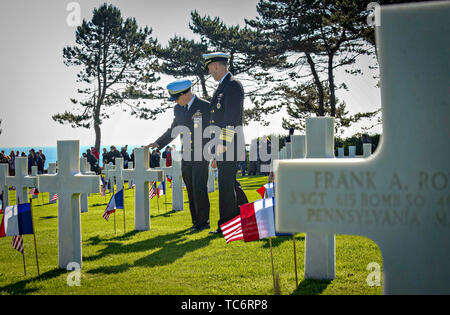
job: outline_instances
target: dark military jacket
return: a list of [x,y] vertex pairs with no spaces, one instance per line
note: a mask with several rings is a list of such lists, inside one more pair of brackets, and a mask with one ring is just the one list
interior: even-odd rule
[[194,136],[194,132],[198,132],[198,138],[201,143],[202,153],[197,153],[197,157],[201,156],[201,160],[205,161],[203,154],[203,149],[210,139],[208,138],[203,138],[204,129],[209,126],[210,116],[210,103],[196,96],[188,111],[187,109],[187,105],[184,107],[177,104],[174,108],[174,118],[172,124],[163,135],[156,140],[156,142],[160,149],[168,145],[178,134],[175,134],[173,139],[172,136],[172,130],[178,126],[186,126],[189,130],[189,134],[181,134],[183,146],[183,153],[187,150],[190,150],[190,159],[185,159],[185,155],[183,154],[183,161],[195,161],[194,151],[194,147],[196,139]]
[[[224,140],[224,145],[231,144],[234,148],[235,161],[241,158],[239,152],[237,149],[237,136],[242,137],[239,142],[241,145],[245,145],[244,136],[241,128],[235,128],[243,126],[243,114],[244,90],[241,82],[234,77],[231,73],[228,73],[218,87],[212,98],[210,110],[210,124],[221,128],[221,132],[220,139]],[[241,157],[245,159],[245,154]],[[236,132],[240,130],[241,132]]]

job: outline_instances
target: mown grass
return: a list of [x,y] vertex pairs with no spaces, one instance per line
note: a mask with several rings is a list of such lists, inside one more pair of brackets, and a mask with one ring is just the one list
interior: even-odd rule
[[[151,231],[134,232],[134,190],[125,190],[126,232],[123,231],[123,213],[120,209],[116,214],[116,234],[114,230],[114,216],[107,222],[101,217],[109,199],[94,193],[89,199],[89,211],[81,215],[83,262],[80,286],[69,286],[66,281],[71,272],[57,268],[57,204],[47,205],[48,193],[33,201],[33,213],[36,230],[38,256],[41,276],[38,278],[32,235],[24,235],[26,266],[27,273],[25,277],[21,253],[12,249],[10,237],[0,239],[0,294],[164,294],[179,294],[196,295],[203,294],[226,295],[265,295],[274,293],[269,239],[248,243],[241,241],[226,244],[223,237],[208,234],[209,230],[194,233],[187,230],[191,225],[186,192],[184,196],[186,210],[177,212],[171,210],[171,204],[166,204],[164,195],[159,200],[159,211],[156,197],[151,202]],[[292,237],[277,237],[272,240],[275,273],[279,276],[280,293],[284,295],[313,294],[381,294],[381,286],[369,287],[366,280],[370,272],[365,267],[371,262],[382,264],[381,254],[375,243],[363,237],[336,235],[336,278],[332,281],[303,280],[304,262],[304,234],[296,234],[296,247],[298,279],[300,285],[296,286],[295,279]],[[267,177],[240,177],[240,181],[250,201],[259,199],[257,189],[267,182]],[[211,229],[217,228],[218,212],[218,191],[209,194],[211,206]],[[167,202],[171,201],[171,189],[168,189]],[[14,201],[14,192],[10,192],[10,199]]]

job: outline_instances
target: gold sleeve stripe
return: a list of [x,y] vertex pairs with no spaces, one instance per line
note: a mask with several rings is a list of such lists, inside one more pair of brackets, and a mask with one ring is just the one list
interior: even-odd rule
[[227,142],[232,142],[234,137],[235,131],[231,129],[223,128],[222,129],[222,133],[220,137],[221,140],[225,140]]
[[222,133],[220,136],[220,140],[225,140],[226,142],[230,142],[230,143],[232,142],[234,137],[232,136],[224,136]]

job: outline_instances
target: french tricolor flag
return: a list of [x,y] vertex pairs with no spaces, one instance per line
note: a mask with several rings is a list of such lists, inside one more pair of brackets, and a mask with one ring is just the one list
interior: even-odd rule
[[113,195],[110,200],[107,207],[104,212],[103,217],[104,219],[108,221],[110,214],[114,213],[116,209],[124,209],[124,200],[123,189]]
[[157,188],[158,196],[159,197],[161,195],[165,195],[166,193],[166,185],[165,181],[164,181],[160,183]]
[[273,182],[269,182],[257,190],[257,191],[261,196],[263,198],[270,198],[274,197],[274,184]]
[[244,237],[244,241],[248,242],[271,237],[276,236],[274,218],[274,198],[260,199],[252,203],[246,204],[240,206],[240,213],[242,228],[242,233]]
[[4,214],[0,227],[0,237],[21,235],[28,234],[33,234],[33,227],[31,213],[31,208],[29,203],[22,204],[11,206],[5,207]]

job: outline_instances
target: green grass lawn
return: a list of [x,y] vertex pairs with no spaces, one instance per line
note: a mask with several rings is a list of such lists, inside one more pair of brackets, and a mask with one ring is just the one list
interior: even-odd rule
[[[209,230],[198,232],[188,232],[191,222],[186,191],[184,197],[186,210],[177,212],[171,211],[171,204],[165,205],[164,195],[159,200],[159,211],[156,197],[151,202],[151,231],[134,232],[134,190],[125,190],[126,234],[123,230],[123,212],[119,209],[115,216],[117,229],[114,233],[114,216],[107,222],[101,217],[109,199],[95,193],[89,199],[89,213],[81,213],[83,263],[80,286],[69,286],[66,281],[71,272],[57,268],[57,205],[42,204],[49,199],[46,193],[33,201],[33,213],[36,231],[38,256],[41,276],[37,276],[36,262],[32,235],[24,235],[26,267],[27,276],[24,276],[22,255],[11,248],[11,237],[0,238],[0,294],[166,294],[265,295],[274,293],[269,240],[263,240],[247,243],[238,240],[227,245],[223,237],[208,234]],[[336,235],[336,279],[332,281],[303,280],[304,264],[304,234],[296,234],[296,244],[298,283],[296,287],[292,237],[277,237],[272,240],[274,268],[278,275],[281,294],[286,295],[311,294],[382,294],[381,286],[368,286],[366,279],[370,272],[366,268],[370,262],[376,262],[382,266],[381,252],[375,243],[364,237]],[[240,181],[250,202],[260,198],[256,190],[267,182],[267,177],[240,177]],[[209,194],[211,206],[211,229],[217,228],[218,212],[218,191]],[[171,189],[168,189],[167,201],[171,201]],[[14,192],[10,192],[10,199],[14,201]]]

